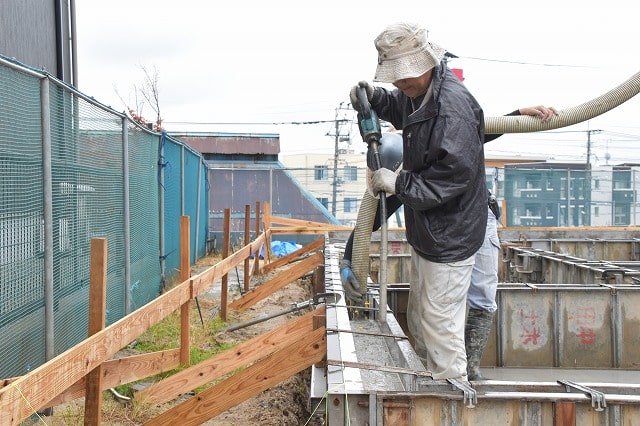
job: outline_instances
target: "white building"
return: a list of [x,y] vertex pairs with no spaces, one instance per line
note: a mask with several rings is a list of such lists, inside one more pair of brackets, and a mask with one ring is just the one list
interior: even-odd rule
[[[366,188],[367,167],[366,162],[366,154],[364,149],[362,153],[357,153],[341,151],[338,156],[327,154],[280,154],[279,158],[281,162],[303,187],[313,194],[342,224],[349,226],[355,226],[360,203]],[[388,227],[401,227],[404,222],[402,207],[388,222]]]

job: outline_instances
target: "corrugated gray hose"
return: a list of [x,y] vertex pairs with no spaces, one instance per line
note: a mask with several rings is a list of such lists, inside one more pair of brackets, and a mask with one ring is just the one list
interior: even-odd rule
[[[555,129],[572,125],[591,119],[608,111],[625,102],[640,92],[640,71],[626,81],[612,90],[597,98],[574,107],[559,111],[557,115],[548,122],[544,123],[536,117],[528,116],[509,116],[485,117],[485,134],[521,133],[542,131]],[[358,213],[354,234],[351,268],[363,291],[366,292],[366,286],[369,273],[369,254],[372,229],[379,200],[371,195],[368,191],[365,190]]]

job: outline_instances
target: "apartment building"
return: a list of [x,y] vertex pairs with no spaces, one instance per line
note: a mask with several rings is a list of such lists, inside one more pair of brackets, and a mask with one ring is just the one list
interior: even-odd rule
[[531,163],[524,165],[506,165],[504,169],[504,191],[502,195],[506,205],[504,223],[508,226],[542,226],[546,227],[563,226],[636,226],[640,221],[640,211],[637,204],[637,192],[640,187],[640,164],[622,164],[591,169],[582,163]]
[[[292,154],[280,154],[279,158],[282,163],[303,187],[307,190],[323,205],[333,214],[340,223],[349,226],[354,226],[357,220],[358,211],[362,197],[366,188],[367,167],[366,162],[366,147],[360,152],[341,150],[337,155],[312,153]],[[504,157],[486,158],[486,179],[488,188],[501,198],[504,181],[504,164],[519,164],[535,162],[539,162],[540,158]],[[389,220],[389,227],[404,227],[403,211],[401,207]]]

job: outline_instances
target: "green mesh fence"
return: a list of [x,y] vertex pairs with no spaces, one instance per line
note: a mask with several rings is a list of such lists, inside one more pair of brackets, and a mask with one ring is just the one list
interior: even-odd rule
[[208,178],[207,167],[204,165],[202,157],[196,153],[184,150],[184,165],[185,185],[183,193],[184,195],[184,215],[190,216],[191,235],[196,235],[196,240],[191,240],[191,250],[192,262],[206,255],[206,237],[208,234],[208,216],[207,203],[203,200],[207,199],[208,187]]
[[168,277],[177,274],[179,268],[180,216],[187,215],[190,219],[190,229],[191,241],[190,254],[192,263],[206,255],[207,215],[207,178],[206,167],[200,154],[178,140],[167,135],[163,134],[160,140],[161,172],[161,185],[163,189],[164,222],[164,242],[166,246],[164,264]]
[[165,221],[164,225],[165,231],[165,247],[173,247],[174,249],[165,251],[165,267],[169,274],[173,271],[178,271],[179,265],[180,217],[182,213],[181,199],[173,195],[180,194],[182,169],[181,168],[181,151],[180,147],[169,142],[166,136],[160,139],[160,149],[162,173],[162,180],[165,214]]
[[93,238],[106,238],[108,246],[106,320],[107,326],[158,296],[166,283],[178,274],[180,237],[180,215],[189,215],[191,221],[192,263],[205,254],[207,228],[206,224],[207,200],[205,191],[195,198],[198,188],[206,191],[206,169],[200,155],[177,140],[145,130],[121,115],[46,75],[0,56],[0,249],[0,379],[22,375],[87,338],[90,244]]
[[[0,333],[0,376],[4,377],[24,374],[45,360],[44,351],[43,272],[43,243],[41,237],[43,203],[42,192],[42,137],[40,121],[40,82],[25,73],[12,72],[0,67],[0,155],[0,180],[2,201],[0,207]],[[29,324],[29,327],[20,327],[20,324]]]
[[[130,310],[132,311],[144,305],[158,294],[162,281],[159,243],[161,232],[159,226],[160,220],[158,172],[158,137],[151,135],[132,124],[128,122],[129,168],[129,191],[131,245],[131,264]],[[150,271],[154,271],[154,286],[147,285],[146,274]],[[149,248],[153,248],[153,253],[149,252]]]

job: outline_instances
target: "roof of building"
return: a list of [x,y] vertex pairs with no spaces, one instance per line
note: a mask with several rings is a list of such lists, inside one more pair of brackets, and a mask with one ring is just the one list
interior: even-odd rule
[[171,132],[170,135],[183,141],[190,146],[203,154],[268,154],[277,155],[280,151],[280,143],[279,134],[228,133],[208,132]]

